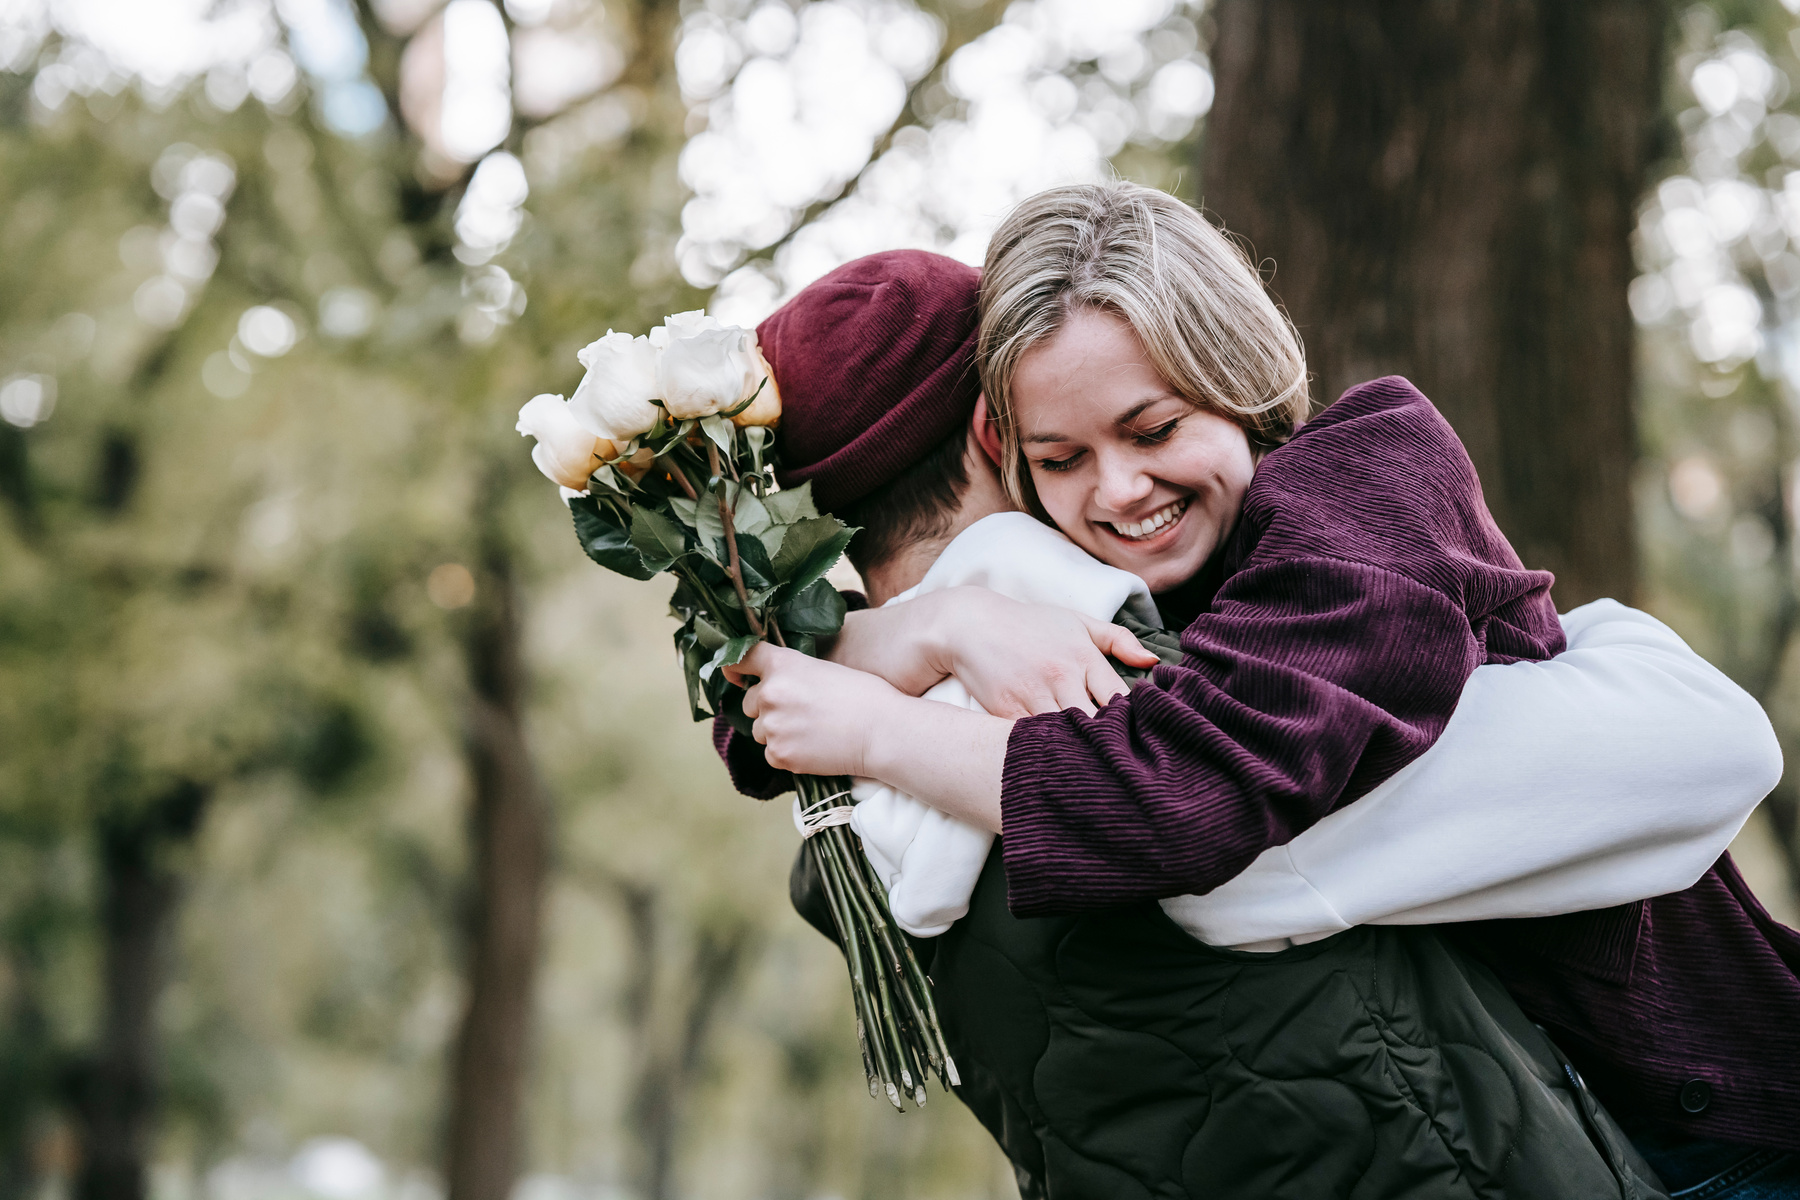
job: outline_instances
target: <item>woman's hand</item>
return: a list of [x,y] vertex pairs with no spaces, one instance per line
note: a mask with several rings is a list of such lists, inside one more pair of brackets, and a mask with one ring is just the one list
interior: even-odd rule
[[776,769],[815,775],[866,775],[870,731],[880,725],[885,713],[907,697],[877,676],[765,643],[757,645],[738,665],[724,668],[729,679],[742,685],[750,675],[759,680],[745,691],[742,710],[753,722],[752,737],[764,746],[766,761]]
[[874,675],[762,643],[726,672],[735,683],[759,679],[744,695],[743,710],[753,721],[752,737],[763,746],[770,766],[802,774],[867,776],[886,782],[953,816],[996,833],[1000,832],[1000,793],[1006,746],[1013,722],[952,705],[910,697]]
[[953,673],[990,714],[1010,718],[1074,708],[1092,716],[1097,706],[1128,690],[1106,655],[1135,666],[1154,666],[1159,660],[1123,628],[1056,607],[1017,602],[981,587],[959,587],[931,593],[898,605],[850,614],[829,655],[832,661],[877,675],[908,695],[917,695]]

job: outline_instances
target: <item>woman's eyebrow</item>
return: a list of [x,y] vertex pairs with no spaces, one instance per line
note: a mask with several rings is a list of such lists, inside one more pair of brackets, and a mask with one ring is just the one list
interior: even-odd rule
[[1115,425],[1121,427],[1131,426],[1147,409],[1160,402],[1170,399],[1179,399],[1173,393],[1166,392],[1148,397],[1140,401],[1115,419]]
[[[1148,408],[1165,400],[1181,398],[1172,392],[1165,392],[1142,399],[1114,420],[1115,427],[1130,427]],[[1040,432],[1025,436],[1020,440],[1026,444],[1055,443],[1073,440],[1066,435],[1053,432]]]

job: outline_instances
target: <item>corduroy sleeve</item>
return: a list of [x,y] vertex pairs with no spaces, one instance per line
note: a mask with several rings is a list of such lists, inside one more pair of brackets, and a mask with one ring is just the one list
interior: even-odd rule
[[792,774],[768,766],[763,747],[752,739],[734,731],[723,717],[715,718],[713,729],[713,742],[715,749],[725,764],[734,788],[743,795],[760,800],[768,800],[794,788]]
[[1394,570],[1317,556],[1250,566],[1228,579],[1211,608],[1183,633],[1184,662],[1156,668],[1151,679],[1089,718],[1073,710],[1027,718],[1014,725],[1003,770],[1002,811],[1010,906],[1018,916],[1050,915],[1209,890],[1240,872],[1265,848],[1284,843],[1334,808],[1364,793],[1428,748],[1442,730],[1482,653],[1463,610],[1440,592]]

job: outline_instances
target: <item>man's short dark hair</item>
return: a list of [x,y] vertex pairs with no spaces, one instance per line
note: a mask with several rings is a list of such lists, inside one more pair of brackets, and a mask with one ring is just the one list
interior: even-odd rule
[[872,567],[889,561],[910,543],[942,536],[948,529],[968,481],[965,457],[967,442],[966,427],[948,437],[892,481],[872,493],[841,508],[836,514],[849,525],[861,527],[845,552],[855,568],[864,575]]

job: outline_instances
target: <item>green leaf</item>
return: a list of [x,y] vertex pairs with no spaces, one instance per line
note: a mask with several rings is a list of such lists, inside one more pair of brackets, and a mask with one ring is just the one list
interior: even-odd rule
[[726,643],[718,660],[719,666],[731,666],[739,663],[763,638],[751,635],[731,639]]
[[705,649],[709,655],[731,639],[715,626],[704,615],[696,615],[694,623],[694,633],[699,645]]
[[815,518],[820,515],[812,497],[810,480],[796,488],[787,488],[772,493],[762,501],[773,522],[783,525],[793,524],[809,518]]
[[676,640],[692,715],[695,721],[703,721],[711,718],[713,714],[704,702],[705,696],[701,673],[709,658],[709,651],[690,636],[678,635]]
[[[768,514],[761,501],[741,486],[728,481],[720,485],[727,489],[727,504],[733,506],[733,527],[739,535],[759,533],[771,527]],[[702,539],[702,546],[712,547],[724,538],[723,522],[718,510],[718,496],[716,492],[702,495],[697,507],[694,524]],[[721,555],[719,561],[726,559]]]
[[609,492],[622,498],[629,496],[632,485],[610,465],[603,464],[596,469],[590,478],[592,487]]
[[650,507],[638,507],[633,509],[633,518],[630,533],[630,542],[642,554],[645,565],[653,571],[663,570],[687,551],[686,536],[681,526],[674,520]]
[[576,533],[584,551],[593,561],[608,569],[635,579],[650,579],[655,573],[655,569],[647,565],[642,555],[632,542],[629,532],[615,521],[608,510],[602,508],[597,500],[590,496],[575,498],[569,502]]
[[682,497],[672,497],[669,502],[671,509],[680,520],[691,528],[697,527],[696,502]]
[[787,530],[773,564],[776,576],[790,586],[790,593],[796,595],[826,573],[842,554],[855,532],[836,518],[827,516],[807,519],[797,523]]
[[761,540],[756,535],[740,535],[736,540],[746,589],[752,591],[773,587],[782,582]]
[[[717,495],[703,493],[696,509],[696,529],[700,536],[702,547],[712,547],[724,539],[724,527],[718,510]],[[727,560],[721,553],[717,559],[722,563]]]
[[826,580],[817,579],[779,609],[778,618],[783,632],[817,636],[830,636],[840,630],[848,607],[843,598]]
[[722,454],[729,456],[733,454],[735,428],[727,417],[712,415],[700,419],[699,424],[703,432],[720,450]]
[[704,681],[711,679],[723,667],[737,664],[763,639],[752,634],[731,639],[719,647],[699,673],[699,678]]
[[733,491],[735,502],[733,509],[734,528],[741,533],[758,534],[772,527],[772,519],[763,502],[745,488],[734,484]]
[[752,426],[743,430],[745,439],[751,453],[753,469],[759,476],[762,472],[764,465],[763,461],[764,451],[770,435],[768,429],[758,426]]

